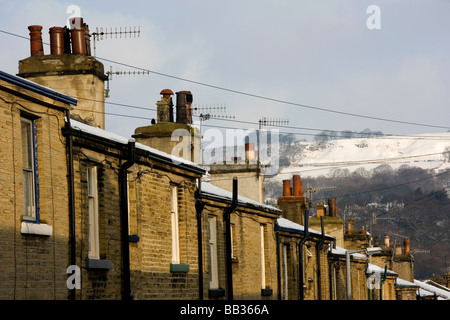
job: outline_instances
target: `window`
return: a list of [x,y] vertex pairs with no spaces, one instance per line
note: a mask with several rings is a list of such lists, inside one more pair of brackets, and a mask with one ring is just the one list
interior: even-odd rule
[[[267,233],[267,227],[265,224],[261,224],[260,227],[261,252],[260,254],[261,256],[261,292],[262,296],[270,296],[273,294],[273,290],[270,287],[270,277],[268,278],[266,276],[266,263],[268,260],[266,254],[266,250],[268,247],[267,239],[268,239],[266,235]],[[269,283],[267,283],[267,278],[268,280],[269,278]]]
[[264,230],[264,225],[260,225],[260,230],[261,236],[260,234],[261,242],[261,283],[262,289],[265,289],[266,287],[265,266],[265,248],[264,241],[265,243]]
[[180,262],[179,236],[178,219],[178,186],[170,186],[171,198],[171,215],[172,237],[172,264],[179,264]]
[[231,257],[232,259],[237,261],[236,248],[236,243],[235,230],[235,226],[234,224],[230,224],[231,236]]
[[288,249],[287,245],[283,244],[282,245],[282,251],[283,261],[282,259],[283,267],[282,267],[284,278],[284,291],[283,289],[284,295],[284,300],[288,300],[289,296],[288,283]]
[[90,258],[99,259],[99,233],[98,210],[98,199],[97,176],[97,167],[88,167],[87,172],[88,201],[89,235],[88,237],[89,241],[89,248],[88,257]]
[[208,220],[209,224],[209,239],[210,259],[210,263],[209,267],[210,275],[210,289],[216,289],[219,287],[218,278],[218,268],[217,245],[217,233],[216,216],[210,216]]
[[39,188],[37,170],[37,158],[36,135],[36,130],[34,121],[25,118],[21,118],[21,131],[22,153],[23,182],[24,190],[24,207],[23,216],[24,220],[30,220],[39,221]]

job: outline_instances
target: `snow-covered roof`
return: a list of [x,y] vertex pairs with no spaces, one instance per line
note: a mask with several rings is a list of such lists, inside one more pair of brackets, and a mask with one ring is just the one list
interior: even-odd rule
[[[335,247],[337,248],[332,248],[332,254],[337,255],[341,255],[345,256],[347,251],[351,250],[350,249],[346,249],[338,246]],[[367,259],[367,256],[363,254],[359,253],[351,253],[351,256],[354,258],[363,259]]]
[[436,284],[432,285],[433,282],[429,280],[425,281],[421,281],[414,279],[414,283],[420,287],[419,292],[422,297],[422,294],[428,294],[421,291],[425,291],[424,290],[429,292],[433,295],[436,294],[436,296],[442,300],[450,300],[450,289],[442,288],[437,287]]
[[[369,263],[367,269],[367,273],[370,274],[375,273],[380,274],[384,274],[385,270],[385,268],[380,267],[376,265]],[[386,271],[387,275],[398,276],[398,273],[395,272],[391,270],[387,269]]]
[[[304,226],[294,222],[285,218],[281,217],[277,219],[276,225],[276,229],[284,231],[303,234],[305,229]],[[308,232],[311,234],[320,235],[321,237],[322,233],[321,232],[311,228],[308,228]],[[331,238],[332,238],[332,236],[327,234],[325,234],[326,237]]]
[[[100,128],[88,125],[78,121],[71,119],[71,127],[76,130],[79,130],[86,133],[112,141],[117,143],[126,145],[130,139],[124,137],[112,132],[104,130]],[[175,164],[184,164],[198,169],[203,170],[200,166],[188,160],[168,154],[164,152],[150,147],[140,143],[135,144],[136,149],[143,150],[159,156],[168,160],[170,160]]]
[[[209,195],[221,199],[229,201],[233,200],[232,199],[232,192],[223,189],[212,184],[208,182],[203,182],[202,180],[201,187],[201,195]],[[238,195],[238,205],[244,206],[249,207],[247,206],[255,207],[270,211],[276,213],[281,214],[281,210],[275,207]]]
[[419,288],[419,286],[418,285],[414,283],[401,278],[397,278],[396,281],[396,286],[403,287],[414,287]]

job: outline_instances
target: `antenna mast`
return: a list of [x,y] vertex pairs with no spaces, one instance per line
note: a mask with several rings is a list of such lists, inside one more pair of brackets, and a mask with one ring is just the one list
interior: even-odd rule
[[222,105],[218,104],[220,105],[207,106],[199,107],[193,107],[193,114],[199,117],[200,123],[201,148],[200,157],[201,155],[200,164],[203,164],[203,135],[202,131],[203,121],[205,121],[213,119],[233,119],[236,117],[227,115],[221,115],[206,113],[201,112],[199,116],[197,113],[199,111],[204,111],[208,112],[213,111],[219,111],[225,112],[226,108],[226,105]]
[[139,26],[136,28],[129,27],[128,31],[126,26],[122,32],[122,26],[121,28],[120,26],[118,31],[116,26],[113,31],[112,26],[109,31],[106,27],[104,32],[102,27],[98,28],[97,26],[96,31],[90,35],[93,36],[94,52],[94,57],[96,57],[96,41],[102,40],[104,39],[108,39],[108,35],[110,39],[116,38],[114,39],[125,37],[123,38],[132,37],[139,37],[140,35],[140,28]]
[[270,118],[262,117],[262,118],[258,120],[259,128],[257,136],[257,145],[258,143],[257,150],[257,164],[258,176],[260,172],[261,163],[260,160],[260,132],[262,127],[265,126],[277,126],[288,125],[289,123],[289,119],[274,118]]

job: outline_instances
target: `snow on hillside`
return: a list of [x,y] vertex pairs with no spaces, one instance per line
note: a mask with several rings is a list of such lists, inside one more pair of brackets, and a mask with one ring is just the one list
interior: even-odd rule
[[312,177],[329,174],[332,169],[347,169],[351,172],[361,167],[370,170],[382,164],[388,164],[395,169],[402,165],[406,165],[428,169],[434,169],[438,171],[450,168],[450,132],[445,133],[415,135],[413,136],[389,136],[374,138],[360,138],[337,140],[331,140],[323,142],[294,142],[300,144],[301,152],[290,156],[290,166],[281,168],[276,179],[289,179],[295,173]]

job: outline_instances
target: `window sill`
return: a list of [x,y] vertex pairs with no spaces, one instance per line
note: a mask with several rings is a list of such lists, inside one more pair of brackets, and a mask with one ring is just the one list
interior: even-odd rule
[[107,270],[111,269],[112,265],[112,264],[111,260],[103,259],[86,258],[86,268],[89,269],[98,269]]
[[171,273],[176,272],[185,273],[189,272],[189,266],[188,264],[184,264],[180,263],[181,264],[175,264],[171,263],[170,266],[170,271]]
[[225,295],[225,290],[222,288],[218,288],[216,289],[209,289],[208,294],[209,298],[215,298],[224,297]]
[[21,223],[21,233],[23,234],[34,235],[51,236],[52,234],[52,226],[45,224],[36,223],[30,222],[25,222],[25,221]]
[[270,288],[264,288],[266,289],[261,289],[261,295],[264,296],[272,296],[273,294],[273,290]]

